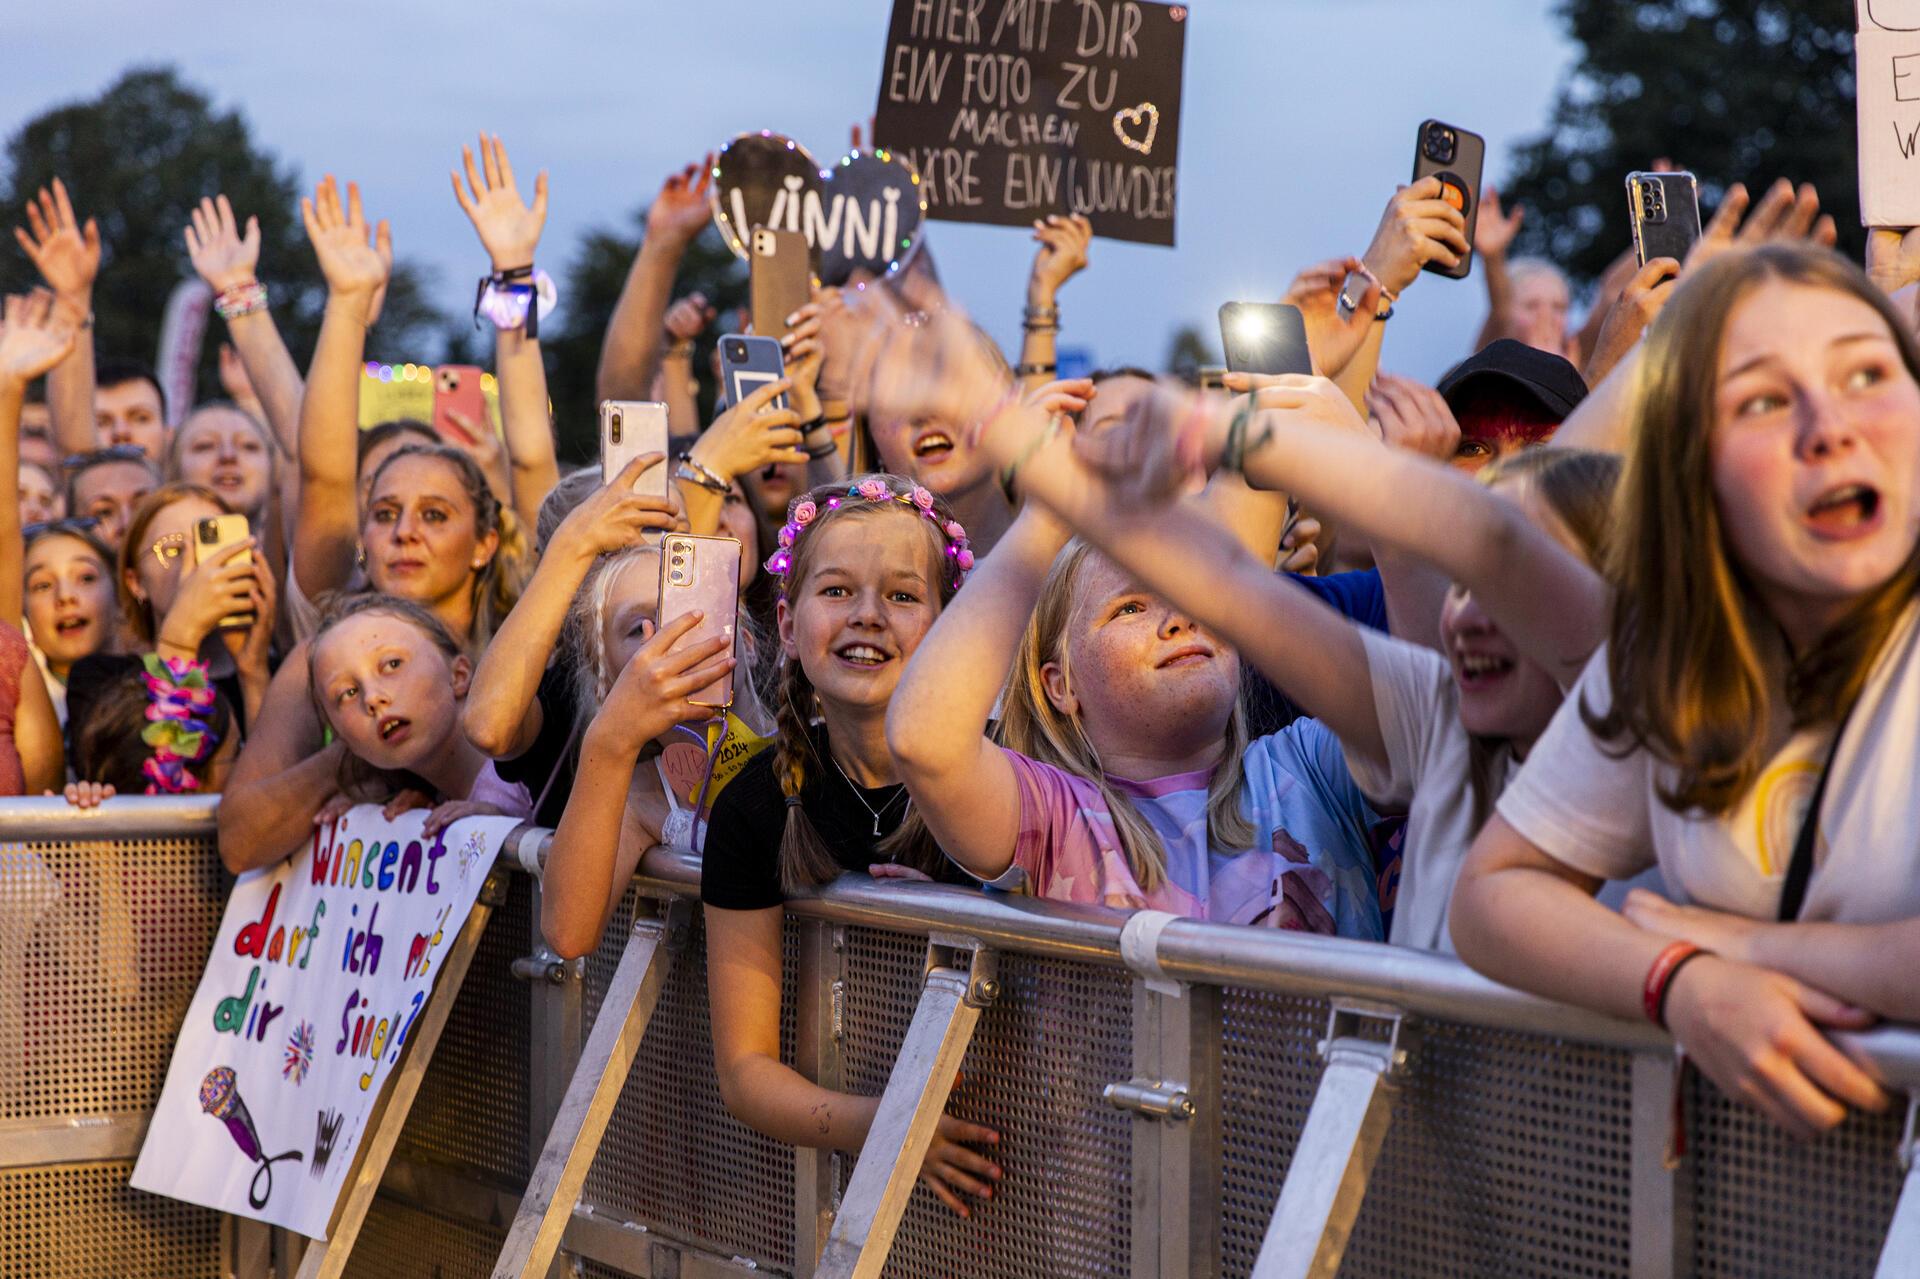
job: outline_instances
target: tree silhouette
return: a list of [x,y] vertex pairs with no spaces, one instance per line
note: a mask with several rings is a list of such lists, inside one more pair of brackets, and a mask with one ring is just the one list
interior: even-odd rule
[[1580,281],[1593,281],[1629,243],[1624,176],[1666,157],[1700,178],[1702,204],[1709,213],[1729,184],[1743,181],[1755,197],[1778,176],[1814,184],[1841,231],[1840,249],[1857,258],[1863,245],[1857,194],[1851,0],[1768,0],[1740,3],[1706,0],[1562,0],[1559,13],[1583,52],[1560,91],[1547,131],[1522,146],[1503,194],[1528,206],[1517,250],[1547,256]]

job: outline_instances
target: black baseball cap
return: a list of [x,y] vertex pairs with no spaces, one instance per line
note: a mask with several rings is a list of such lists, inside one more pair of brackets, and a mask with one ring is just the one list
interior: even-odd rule
[[1496,383],[1527,398],[1561,421],[1587,396],[1588,388],[1577,368],[1565,358],[1512,339],[1501,338],[1494,341],[1447,372],[1438,383],[1436,388],[1456,411],[1465,389],[1490,390]]

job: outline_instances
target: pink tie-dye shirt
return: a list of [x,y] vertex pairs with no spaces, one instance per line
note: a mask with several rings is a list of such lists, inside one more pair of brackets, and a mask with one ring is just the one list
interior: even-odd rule
[[1022,816],[1011,868],[989,887],[1027,890],[1035,896],[1130,909],[1151,908],[1205,920],[1307,930],[1369,940],[1382,939],[1372,860],[1365,833],[1375,818],[1348,774],[1337,739],[1317,721],[1302,720],[1250,745],[1245,754],[1246,814],[1255,828],[1256,843],[1247,850],[1216,850],[1209,845],[1206,811],[1210,773],[1179,774],[1138,783],[1110,777],[1110,783],[1129,797],[1166,845],[1168,877],[1158,889],[1146,893],[1129,868],[1104,799],[1090,780],[1007,750],[1018,781]]

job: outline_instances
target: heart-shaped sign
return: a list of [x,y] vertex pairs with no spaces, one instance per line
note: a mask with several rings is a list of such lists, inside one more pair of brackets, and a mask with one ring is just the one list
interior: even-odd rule
[[877,276],[901,268],[919,244],[927,203],[920,175],[904,156],[885,150],[851,152],[830,169],[817,169],[807,151],[791,139],[769,132],[740,135],[724,147],[716,160],[710,197],[716,223],[729,246],[742,258],[748,257],[747,237],[756,224],[805,234],[821,281],[830,286],[844,285],[858,270]]
[[748,257],[747,238],[755,225],[799,229],[802,209],[810,193],[817,207],[822,186],[821,173],[812,155],[794,140],[768,131],[737,136],[722,148],[714,163],[710,200],[715,221],[728,245],[741,259]]
[[676,741],[665,746],[661,758],[664,772],[676,795],[685,804],[690,804],[706,776],[707,754],[703,748],[690,742]]
[[816,250],[823,282],[831,287],[846,283],[858,270],[877,276],[899,269],[917,248],[928,203],[920,175],[905,157],[885,149],[849,152],[831,171],[823,193],[824,214],[816,219],[813,206],[803,205],[802,227]]
[[[1134,108],[1125,108],[1116,112],[1113,118],[1114,132],[1122,145],[1143,155],[1150,154],[1155,140],[1159,118],[1158,106],[1150,102],[1145,102]],[[1144,125],[1144,139],[1135,137],[1129,130],[1138,130]]]

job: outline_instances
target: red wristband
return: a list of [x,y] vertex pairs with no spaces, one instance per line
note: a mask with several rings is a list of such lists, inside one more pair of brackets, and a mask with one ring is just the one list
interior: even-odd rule
[[1643,1011],[1649,1020],[1665,1029],[1664,1006],[1669,985],[1681,967],[1697,956],[1710,953],[1690,942],[1676,941],[1666,946],[1658,955],[1649,969],[1643,984]]

